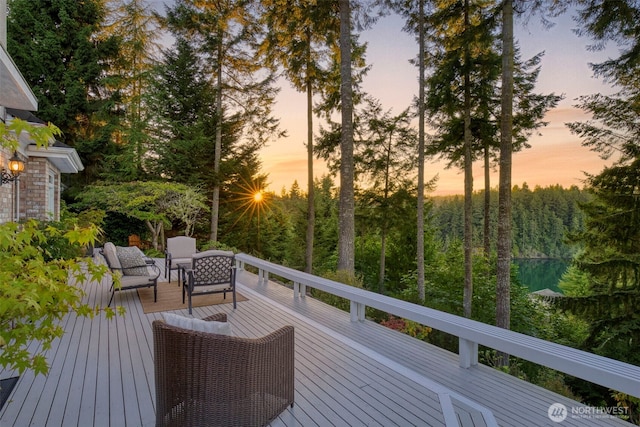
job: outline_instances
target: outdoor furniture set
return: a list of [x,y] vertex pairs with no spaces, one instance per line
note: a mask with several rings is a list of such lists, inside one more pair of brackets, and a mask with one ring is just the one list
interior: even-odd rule
[[[243,426],[247,427],[267,425],[289,406],[294,407],[294,326],[285,326],[263,337],[247,338],[232,336],[226,313],[217,313],[202,320],[163,312],[163,320],[153,320],[155,389],[156,393],[156,426],[169,427]],[[173,269],[183,276],[183,304],[188,294],[189,314],[192,314],[192,296],[206,294],[231,292],[236,310],[235,273],[234,252],[214,250],[199,252],[195,251],[195,239],[181,236],[168,239],[165,263],[165,278]],[[161,273],[159,268],[136,247],[117,247],[109,241],[101,251],[112,273],[120,274],[121,288],[116,288],[112,282],[110,306],[116,290],[154,287],[154,301],[157,301],[157,279]]]

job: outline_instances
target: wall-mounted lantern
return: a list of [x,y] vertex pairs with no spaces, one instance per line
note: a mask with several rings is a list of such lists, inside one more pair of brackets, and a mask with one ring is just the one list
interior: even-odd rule
[[13,156],[9,159],[8,164],[8,169],[4,168],[0,169],[1,179],[0,185],[15,181],[24,170],[25,168],[25,162],[21,160],[18,156],[17,152],[14,152]]

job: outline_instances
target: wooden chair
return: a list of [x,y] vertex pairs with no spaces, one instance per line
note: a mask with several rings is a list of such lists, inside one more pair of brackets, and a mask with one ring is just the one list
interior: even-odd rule
[[235,282],[236,274],[234,253],[230,251],[212,250],[208,250],[193,255],[191,269],[187,271],[187,281],[183,288],[182,296],[183,304],[185,301],[185,293],[188,297],[189,314],[192,314],[192,296],[219,293],[223,293],[226,300],[226,293],[231,293],[233,300],[233,308],[236,309],[236,289]]
[[[267,425],[289,406],[294,407],[294,326],[285,326],[261,338],[244,338],[190,330],[169,325],[160,319],[152,322],[154,345],[154,359],[156,402],[156,427],[182,427],[235,426],[250,427]],[[203,319],[209,321],[226,321],[226,313],[219,313]]]
[[165,277],[171,283],[171,270],[177,270],[179,264],[191,263],[193,254],[197,253],[196,244],[196,239],[191,237],[183,236],[175,236],[177,237],[168,238],[165,251]]

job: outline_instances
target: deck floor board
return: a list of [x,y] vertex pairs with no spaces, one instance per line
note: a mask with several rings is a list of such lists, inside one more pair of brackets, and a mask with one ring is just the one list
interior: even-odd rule
[[[235,311],[230,303],[194,308],[194,317],[202,318],[218,312],[226,312],[235,335],[250,337],[262,336],[284,325],[295,325],[296,352],[295,405],[282,413],[271,425],[281,427],[316,426],[444,426],[445,420],[441,405],[444,390],[451,395],[455,416],[461,426],[486,426],[481,410],[491,411],[500,426],[554,425],[546,415],[550,403],[558,402],[570,406],[578,403],[484,366],[468,369],[459,368],[456,355],[370,322],[350,322],[349,314],[309,297],[294,299],[292,290],[272,281],[264,285],[251,273],[239,272],[237,289],[249,299],[239,303]],[[17,426],[124,426],[143,427],[155,425],[155,399],[152,321],[163,317],[161,313],[144,314],[136,290],[116,293],[114,302],[126,309],[126,316],[108,320],[103,313],[91,318],[68,316],[62,320],[66,333],[47,353],[51,369],[47,377],[27,372],[22,374],[7,403],[0,412],[0,427]],[[86,285],[85,301],[92,305],[105,306],[110,297],[109,282],[106,278],[103,283]],[[563,426],[606,425],[630,425],[618,420],[567,420]],[[15,376],[13,371],[0,369],[0,378]],[[177,310],[177,314],[188,315],[186,310]],[[164,260],[158,260],[157,265],[164,268]],[[38,343],[32,343],[30,349],[38,348]]]

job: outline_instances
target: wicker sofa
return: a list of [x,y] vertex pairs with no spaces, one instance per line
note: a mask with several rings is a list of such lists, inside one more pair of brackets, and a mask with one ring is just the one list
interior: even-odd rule
[[[153,324],[156,401],[156,426],[199,426],[238,426],[247,427],[267,425],[289,406],[294,407],[294,326],[285,326],[261,338],[244,338],[196,331],[169,325],[162,320],[155,320]],[[226,322],[227,314],[219,313],[203,319],[209,321]]]

